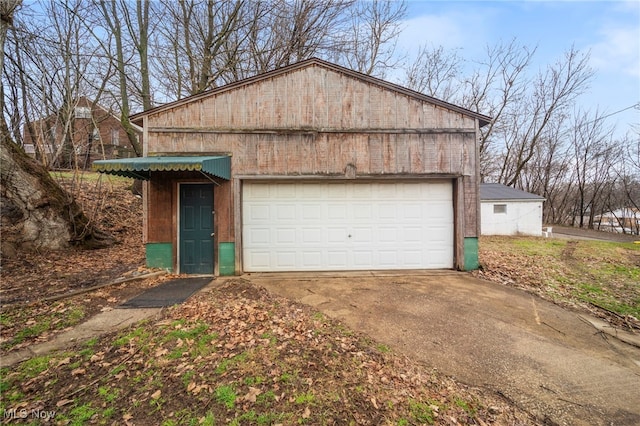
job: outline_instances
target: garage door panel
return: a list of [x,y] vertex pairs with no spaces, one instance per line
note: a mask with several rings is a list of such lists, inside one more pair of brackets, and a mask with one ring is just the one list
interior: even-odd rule
[[281,270],[291,270],[291,268],[295,268],[297,263],[296,260],[296,251],[280,251],[276,252],[276,257],[275,255],[276,263],[276,267]]
[[254,200],[264,199],[267,200],[270,198],[270,190],[272,187],[272,185],[265,183],[253,183],[244,189],[245,196],[249,197]]
[[348,220],[348,210],[346,205],[342,204],[334,204],[336,203],[327,205],[327,215],[329,219],[338,221],[344,221]]
[[245,211],[247,219],[254,223],[258,221],[269,221],[270,215],[270,206],[256,203],[250,206]]
[[323,256],[322,252],[318,250],[316,251],[310,251],[306,250],[301,254],[302,258],[302,262],[303,266],[309,270],[315,270],[322,267],[322,260]]
[[352,239],[353,244],[362,244],[371,245],[375,244],[374,237],[374,230],[370,227],[354,227],[353,232],[349,238]]
[[265,246],[269,244],[271,240],[270,229],[253,227],[250,231],[245,234],[245,238],[248,243],[253,246],[257,246],[261,245]]
[[282,245],[296,245],[296,235],[297,233],[295,228],[277,228],[273,230],[276,236],[276,243]]
[[317,221],[322,219],[322,213],[323,209],[321,205],[315,203],[311,204],[307,202],[301,206],[302,219],[306,221]]
[[[347,191],[348,187],[345,185],[330,185],[322,188],[318,187],[319,194],[326,193],[326,199],[347,199]],[[310,184],[314,186],[314,184]]]
[[[423,267],[422,265],[424,261],[425,256],[423,250],[404,250],[402,253],[402,260],[403,260],[402,264],[405,268],[412,269],[419,269]],[[429,264],[431,265],[432,263],[430,260]]]
[[353,250],[353,264],[356,269],[369,269],[373,267],[373,254],[371,250]]
[[353,205],[353,217],[357,220],[365,220],[370,221],[373,217],[373,210],[371,204],[365,204],[360,203]]
[[320,246],[323,242],[323,233],[321,228],[302,228],[301,230],[302,238],[301,242],[306,245],[307,244],[314,244]]
[[378,263],[383,267],[390,269],[396,268],[399,263],[398,258],[398,252],[395,250],[386,251],[384,250],[379,250],[379,256]]
[[277,192],[276,190],[276,195],[278,198],[282,198],[297,199],[298,195],[297,190],[298,188],[296,184],[292,183],[293,184],[285,184],[280,187],[279,186]]
[[343,244],[347,239],[347,230],[344,228],[327,228],[327,240],[329,244]]
[[256,183],[246,182],[243,186],[243,269],[248,272],[262,271],[396,269],[453,268],[453,215],[452,186],[450,181],[395,183],[386,182],[370,183]]
[[275,207],[275,220],[282,221],[291,220],[296,218],[296,204],[277,204]]
[[247,263],[251,265],[252,268],[258,269],[262,269],[269,268],[271,264],[271,256],[269,252],[256,250],[255,249],[246,254],[249,256],[246,259]]
[[378,230],[378,242],[381,244],[385,244],[389,245],[390,244],[395,245],[398,239],[398,229],[395,227],[379,227]]
[[327,253],[327,270],[345,270],[348,266],[347,262],[348,254],[346,251],[332,250]]
[[393,221],[397,220],[398,216],[398,206],[390,204],[383,204],[378,206],[378,218],[382,223],[386,222]]

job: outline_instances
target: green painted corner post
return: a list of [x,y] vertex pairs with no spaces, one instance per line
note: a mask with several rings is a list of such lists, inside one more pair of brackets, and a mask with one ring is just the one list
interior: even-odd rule
[[464,267],[465,271],[476,270],[480,268],[479,257],[478,238],[474,237],[468,237],[464,239]]
[[220,276],[226,276],[235,275],[235,243],[231,242],[220,242],[218,250],[219,272]]
[[173,247],[172,243],[148,243],[145,245],[146,255],[146,265],[150,268],[159,268],[171,271],[173,270]]

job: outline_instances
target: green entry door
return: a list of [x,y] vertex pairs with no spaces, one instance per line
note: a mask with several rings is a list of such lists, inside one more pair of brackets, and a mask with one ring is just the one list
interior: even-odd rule
[[179,243],[180,273],[187,274],[213,274],[213,184],[180,184],[180,239]]

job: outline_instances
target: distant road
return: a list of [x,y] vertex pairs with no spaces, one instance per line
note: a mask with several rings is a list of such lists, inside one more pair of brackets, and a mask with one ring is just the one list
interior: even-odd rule
[[598,240],[618,242],[629,242],[640,241],[640,236],[625,234],[601,231],[585,229],[571,227],[552,225],[552,236],[556,238],[572,238],[581,239]]

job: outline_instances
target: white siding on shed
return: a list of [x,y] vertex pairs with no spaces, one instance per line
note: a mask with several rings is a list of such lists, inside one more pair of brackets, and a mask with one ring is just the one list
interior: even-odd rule
[[[481,202],[481,235],[525,235],[540,236],[542,231],[542,200],[520,201],[511,201],[492,200]],[[502,208],[494,209],[495,205],[505,206],[506,213],[495,213],[496,210],[502,210]]]

